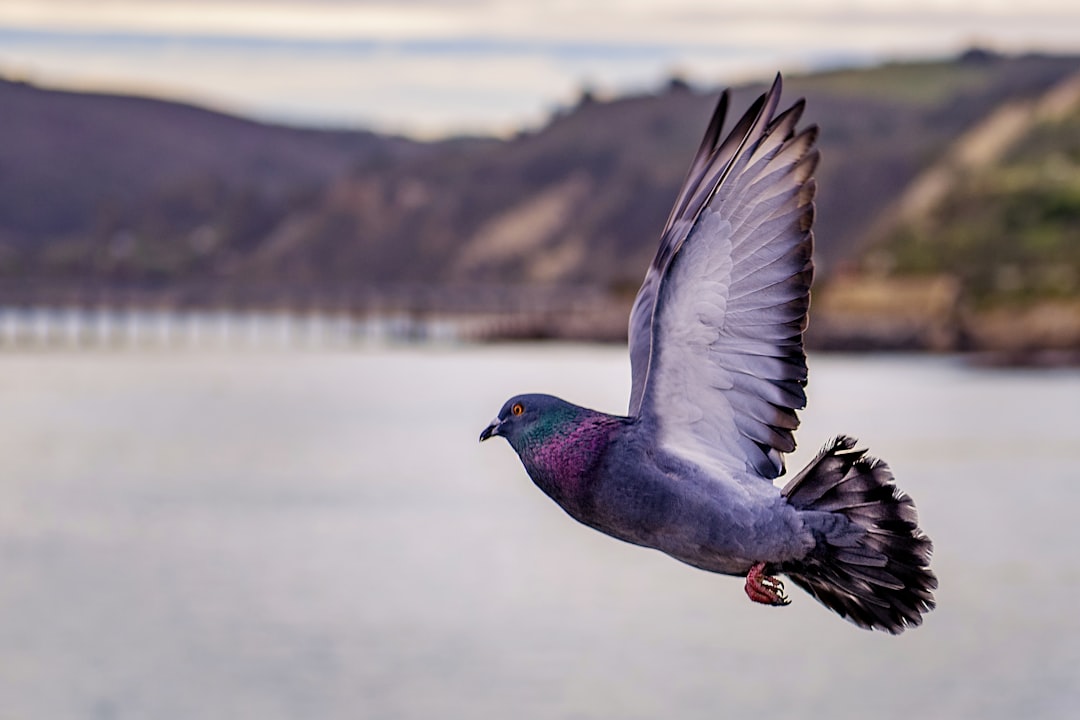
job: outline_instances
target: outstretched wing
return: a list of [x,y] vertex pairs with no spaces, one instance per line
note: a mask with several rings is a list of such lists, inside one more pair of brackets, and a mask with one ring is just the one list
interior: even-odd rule
[[720,136],[728,99],[722,97],[664,230],[659,249],[635,301],[630,321],[630,343],[633,383],[629,413],[649,419],[658,430],[660,441],[668,450],[699,461],[749,470],[771,481],[783,471],[782,453],[793,451],[798,409],[805,406],[806,365],[803,341],[812,275],[812,233],[816,127],[795,132],[804,106],[802,101],[776,116],[782,83],[778,75],[771,89],[752,106],[721,143]]

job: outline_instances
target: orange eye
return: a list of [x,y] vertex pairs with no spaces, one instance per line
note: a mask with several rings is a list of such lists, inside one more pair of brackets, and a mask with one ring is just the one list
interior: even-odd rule
[[515,403],[511,408],[512,415],[516,416],[520,416],[524,411],[524,406],[520,403]]

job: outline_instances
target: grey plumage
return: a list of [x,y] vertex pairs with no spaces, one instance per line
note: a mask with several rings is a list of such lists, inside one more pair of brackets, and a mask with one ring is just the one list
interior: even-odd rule
[[661,236],[660,246],[634,303],[629,326],[632,384],[628,415],[616,416],[589,410],[543,394],[512,397],[480,437],[506,436],[535,483],[574,518],[615,538],[659,550],[690,565],[713,572],[747,576],[746,593],[758,603],[787,604],[781,583],[766,573],[783,573],[832,610],[861,626],[895,633],[919,623],[932,607],[936,579],[929,567],[931,544],[918,528],[913,502],[896,489],[888,466],[865,455],[846,436],[835,440],[782,490],[771,482],[784,471],[783,454],[794,449],[799,410],[805,406],[806,360],[803,345],[811,282],[817,129],[798,130],[803,101],[777,115],[781,86],[779,75],[771,89],[754,103],[725,138],[722,129],[729,97],[721,98]]

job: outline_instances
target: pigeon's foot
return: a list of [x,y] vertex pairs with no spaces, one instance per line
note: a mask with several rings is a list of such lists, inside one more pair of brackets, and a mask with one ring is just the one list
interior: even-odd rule
[[784,593],[784,584],[776,578],[764,574],[765,562],[754,564],[746,576],[745,592],[752,601],[773,606],[783,606],[791,603]]

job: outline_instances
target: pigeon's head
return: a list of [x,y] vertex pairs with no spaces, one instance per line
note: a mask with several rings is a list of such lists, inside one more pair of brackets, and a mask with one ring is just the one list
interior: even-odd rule
[[479,438],[481,442],[495,436],[505,437],[515,449],[520,449],[527,438],[545,437],[567,421],[575,419],[580,408],[551,395],[537,394],[524,394],[515,396],[506,401],[496,417],[481,433]]

